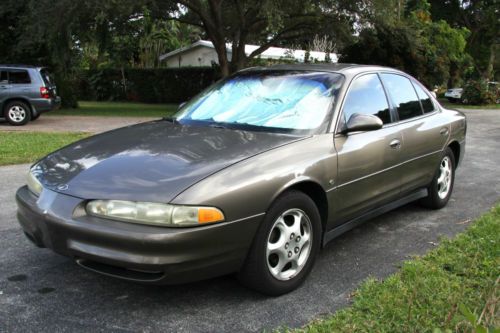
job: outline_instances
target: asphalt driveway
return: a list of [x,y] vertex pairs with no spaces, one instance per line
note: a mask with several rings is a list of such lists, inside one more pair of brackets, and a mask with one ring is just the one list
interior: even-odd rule
[[0,120],[0,131],[26,131],[49,132],[83,132],[98,133],[151,120],[157,119],[159,118],[141,117],[114,117],[92,116],[46,116],[42,115],[40,118],[23,126],[12,126],[7,122],[4,119]]
[[23,236],[15,218],[14,194],[17,187],[23,184],[28,165],[0,167],[0,332],[23,331],[53,332],[66,331],[101,331],[130,332],[134,331],[221,332],[269,330],[284,325],[295,327],[303,325],[312,319],[331,313],[349,304],[349,295],[360,282],[369,276],[382,278],[395,271],[402,261],[416,254],[422,254],[433,247],[442,236],[451,236],[467,227],[469,221],[487,210],[500,199],[500,110],[470,110],[466,113],[469,121],[466,158],[457,173],[454,193],[447,207],[438,211],[430,211],[411,204],[377,218],[349,232],[328,245],[321,253],[314,269],[304,285],[293,293],[276,298],[268,298],[243,288],[230,276],[187,285],[158,287],[143,286],[93,274],[78,267],[69,259],[54,254],[49,250],[36,248]]

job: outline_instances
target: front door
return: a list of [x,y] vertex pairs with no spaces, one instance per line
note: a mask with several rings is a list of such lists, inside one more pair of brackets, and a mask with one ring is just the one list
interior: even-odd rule
[[336,135],[334,141],[338,156],[338,178],[336,182],[333,205],[335,219],[334,226],[341,224],[354,217],[372,209],[398,196],[400,189],[400,181],[395,171],[395,167],[399,160],[402,137],[397,127],[393,123],[388,101],[385,92],[378,75],[374,73],[363,75],[354,79],[349,88],[342,109],[339,127],[348,120],[350,116],[356,113],[376,115],[384,122],[383,128],[377,130]]
[[4,117],[2,111],[4,106],[4,102],[8,99],[11,86],[9,84],[8,77],[8,73],[5,69],[0,69],[0,117]]

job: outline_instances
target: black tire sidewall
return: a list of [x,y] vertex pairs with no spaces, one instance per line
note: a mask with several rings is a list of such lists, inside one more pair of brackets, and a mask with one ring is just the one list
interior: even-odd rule
[[[5,118],[9,123],[10,124],[14,126],[21,126],[27,124],[31,119],[31,109],[26,103],[19,101],[14,101],[7,104],[4,110],[4,116]],[[15,120],[10,119],[8,112],[12,107],[17,105],[21,106],[25,111],[26,115],[23,121],[19,122],[13,121]]]
[[[243,269],[239,274],[240,279],[243,283],[251,288],[268,295],[277,296],[292,291],[301,285],[311,270],[321,245],[322,228],[321,227],[321,218],[317,207],[312,199],[304,193],[297,191],[289,191],[279,197],[271,206],[258,230],[246,262]],[[312,228],[312,239],[311,250],[307,262],[300,272],[290,280],[282,281],[275,278],[269,271],[267,265],[266,250],[269,234],[277,218],[283,213],[292,208],[300,209],[307,215],[311,222]]]

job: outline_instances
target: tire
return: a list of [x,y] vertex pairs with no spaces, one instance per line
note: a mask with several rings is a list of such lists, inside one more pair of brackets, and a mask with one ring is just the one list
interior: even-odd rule
[[8,103],[4,109],[4,117],[11,125],[16,126],[21,126],[27,124],[31,119],[31,112],[30,108],[26,103],[19,101],[14,101],[9,103]]
[[429,193],[427,197],[423,198],[420,202],[423,206],[432,209],[439,209],[445,206],[448,202],[452,194],[454,183],[456,162],[455,157],[451,149],[448,147],[444,152],[443,156],[441,157],[440,162],[435,175],[431,183],[428,188]]
[[322,231],[320,214],[317,207],[311,198],[302,192],[296,191],[288,191],[279,197],[271,206],[257,232],[245,263],[238,274],[238,278],[242,284],[261,293],[272,296],[278,296],[289,292],[301,285],[313,267],[315,259],[320,248]]
[[456,102],[455,98],[451,98],[449,97],[447,98],[450,103],[455,103]]

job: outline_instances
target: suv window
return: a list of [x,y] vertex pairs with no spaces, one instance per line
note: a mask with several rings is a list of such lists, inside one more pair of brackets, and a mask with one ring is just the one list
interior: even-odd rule
[[395,74],[388,74],[386,73],[381,75],[385,86],[388,90],[390,96],[395,104],[400,120],[404,120],[419,116],[423,114],[419,99],[412,84],[409,79],[403,76]]
[[53,81],[52,78],[51,74],[49,73],[47,69],[41,69],[40,72],[42,78],[46,86],[49,87],[51,86]]
[[424,113],[428,113],[432,112],[436,109],[435,108],[430,96],[426,93],[418,83],[414,82],[413,83],[416,91],[422,105],[422,106]]
[[27,71],[25,70],[9,70],[9,83],[12,84],[30,84],[31,82],[30,77]]
[[4,70],[0,70],[0,83],[4,84],[7,83],[8,83],[8,76],[6,71]]
[[377,74],[367,74],[355,79],[350,88],[343,107],[344,121],[348,121],[351,116],[356,113],[361,114],[368,114],[377,116],[382,120],[384,124],[391,122],[389,107],[385,93],[380,80]]

